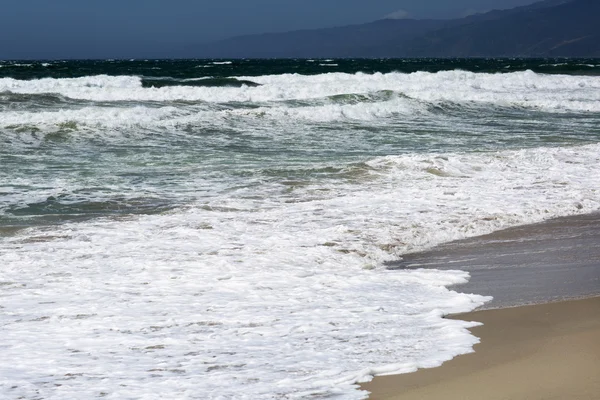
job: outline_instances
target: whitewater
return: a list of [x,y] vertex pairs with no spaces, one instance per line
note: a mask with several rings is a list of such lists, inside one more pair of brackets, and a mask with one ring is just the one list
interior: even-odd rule
[[191,60],[183,62],[147,61],[0,63],[0,320],[1,330],[0,397],[8,399],[166,399],[367,398],[357,385],[378,374],[405,373],[436,366],[460,354],[471,352],[478,339],[467,330],[477,323],[445,319],[443,315],[473,310],[491,299],[484,293],[460,293],[460,284],[470,279],[466,271],[390,270],[385,266],[408,253],[429,249],[438,244],[560,216],[594,212],[600,210],[600,76],[588,74],[542,73],[527,69],[506,73],[506,61],[498,62],[498,71],[469,71],[470,61],[443,71],[386,71],[386,61],[374,61],[373,72],[361,64],[352,71],[345,60],[294,60],[283,66],[267,61]]

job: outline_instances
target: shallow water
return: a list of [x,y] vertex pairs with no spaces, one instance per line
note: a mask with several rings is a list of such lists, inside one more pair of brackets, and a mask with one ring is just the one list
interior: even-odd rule
[[485,293],[494,297],[493,301],[487,303],[481,308],[501,308],[560,301],[577,298],[591,297],[600,295],[600,213],[594,213],[553,219],[541,223],[510,228],[486,235],[443,244],[431,250],[404,256],[402,260],[393,261],[385,264],[390,269],[418,269],[422,268],[451,269],[459,268],[470,273],[471,277],[468,283],[462,284],[454,289],[468,293]]

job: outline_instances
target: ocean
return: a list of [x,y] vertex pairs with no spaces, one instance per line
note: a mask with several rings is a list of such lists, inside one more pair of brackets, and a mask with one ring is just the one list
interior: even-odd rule
[[356,385],[376,374],[403,373],[439,365],[457,355],[470,352],[478,340],[466,329],[477,324],[443,318],[445,314],[470,311],[490,300],[486,293],[461,293],[448,286],[468,281],[468,273],[458,270],[394,270],[386,266],[409,253],[429,249],[442,243],[561,216],[589,213],[600,210],[600,60],[447,59],[443,60],[314,60],[182,60],[0,61],[0,397],[6,399],[363,399],[368,395]]

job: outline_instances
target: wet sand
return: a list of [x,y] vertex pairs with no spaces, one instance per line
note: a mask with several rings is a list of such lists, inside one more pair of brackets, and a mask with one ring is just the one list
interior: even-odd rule
[[460,269],[471,272],[471,280],[468,284],[457,286],[453,290],[494,296],[494,300],[486,305],[487,309],[451,317],[482,322],[483,326],[471,330],[482,342],[474,347],[475,353],[457,357],[438,368],[421,370],[413,374],[379,377],[361,386],[372,393],[369,399],[445,399],[528,400],[569,399],[600,400],[600,293],[600,213],[557,219],[538,224],[508,229],[488,235],[447,244],[427,252],[408,255],[402,260],[388,265],[389,269],[412,268]]
[[544,303],[576,298],[590,297],[600,295],[600,213],[553,219],[542,223],[512,228],[486,235],[449,243],[437,247],[430,251],[406,255],[403,260],[389,263],[388,268],[392,269],[419,268],[458,269],[467,271],[472,275],[469,283],[452,288],[456,291],[494,296],[494,300],[486,304],[484,308],[510,307],[519,305]]

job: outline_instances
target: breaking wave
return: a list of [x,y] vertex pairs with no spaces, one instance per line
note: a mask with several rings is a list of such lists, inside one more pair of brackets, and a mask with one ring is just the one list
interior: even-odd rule
[[255,103],[318,99],[327,97],[388,91],[399,92],[411,98],[432,103],[446,102],[491,104],[542,109],[557,111],[600,111],[600,78],[586,76],[542,75],[530,71],[500,74],[475,73],[462,71],[445,71],[436,73],[419,72],[408,74],[396,73],[356,74],[330,73],[310,76],[290,74],[249,77],[188,79],[184,80],[148,78],[133,76],[109,76],[103,75],[78,78],[26,80],[7,78],[0,79],[0,92],[28,94],[55,93],[73,99],[100,101],[171,101],[182,100],[220,103],[237,102]]

